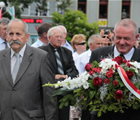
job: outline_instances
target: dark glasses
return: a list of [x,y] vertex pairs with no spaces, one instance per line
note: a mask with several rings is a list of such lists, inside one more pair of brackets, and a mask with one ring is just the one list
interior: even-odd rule
[[106,38],[107,37],[108,40],[110,38],[107,36],[103,36],[102,38]]
[[85,45],[87,43],[85,42],[81,42],[83,43],[79,43],[76,45]]

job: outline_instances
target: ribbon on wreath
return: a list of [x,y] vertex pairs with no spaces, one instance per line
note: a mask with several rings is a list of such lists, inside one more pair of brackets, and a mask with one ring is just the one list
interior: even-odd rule
[[118,68],[117,69],[120,76],[125,86],[129,89],[131,93],[135,95],[136,97],[140,99],[140,91],[129,79],[125,71],[122,67],[118,66]]

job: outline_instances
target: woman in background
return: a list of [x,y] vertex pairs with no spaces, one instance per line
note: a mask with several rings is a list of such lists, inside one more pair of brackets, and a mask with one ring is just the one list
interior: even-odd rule
[[75,52],[74,52],[73,56],[74,62],[78,56],[82,53],[86,51],[86,37],[82,34],[78,34],[74,35],[71,41],[72,46]]

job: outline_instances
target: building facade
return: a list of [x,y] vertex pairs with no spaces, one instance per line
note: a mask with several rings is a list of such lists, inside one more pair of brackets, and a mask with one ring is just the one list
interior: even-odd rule
[[[139,13],[140,9],[140,0],[72,0],[72,3],[70,7],[69,8],[73,10],[80,10],[87,14],[88,21],[89,23],[98,22],[99,24],[99,28],[102,29],[113,29],[116,22],[124,18],[129,18],[135,21],[137,24],[139,28],[139,33],[140,31],[140,17]],[[22,14],[22,19],[29,24],[29,31],[31,35],[30,39],[29,44],[31,44],[35,42],[38,36],[37,37],[37,33],[36,29],[39,24],[43,22],[47,22],[52,23],[52,13],[56,11],[57,11],[63,14],[61,10],[57,8],[57,5],[62,3],[60,2],[56,2],[56,0],[48,0],[47,5],[48,3],[47,9],[48,7],[48,11],[39,11],[36,15],[35,7],[36,9],[36,3],[32,3],[28,8],[26,8]]]
[[133,20],[137,23],[137,24],[140,29],[140,15],[138,13],[140,10],[140,1],[138,0],[78,0],[77,4],[79,11],[81,8],[81,6],[85,8],[82,8],[82,11],[86,13],[88,18],[88,22],[90,23],[94,22],[98,22],[100,28],[108,28],[113,29],[114,26],[116,22],[124,18],[129,18]]

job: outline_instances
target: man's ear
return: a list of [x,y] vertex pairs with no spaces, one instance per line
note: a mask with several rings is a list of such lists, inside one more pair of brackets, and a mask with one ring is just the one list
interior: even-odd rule
[[136,35],[136,40],[138,40],[139,36],[139,34]]
[[26,36],[26,42],[28,42],[30,37],[30,36],[29,32]]
[[45,31],[43,34],[44,37],[47,37],[47,33]]

